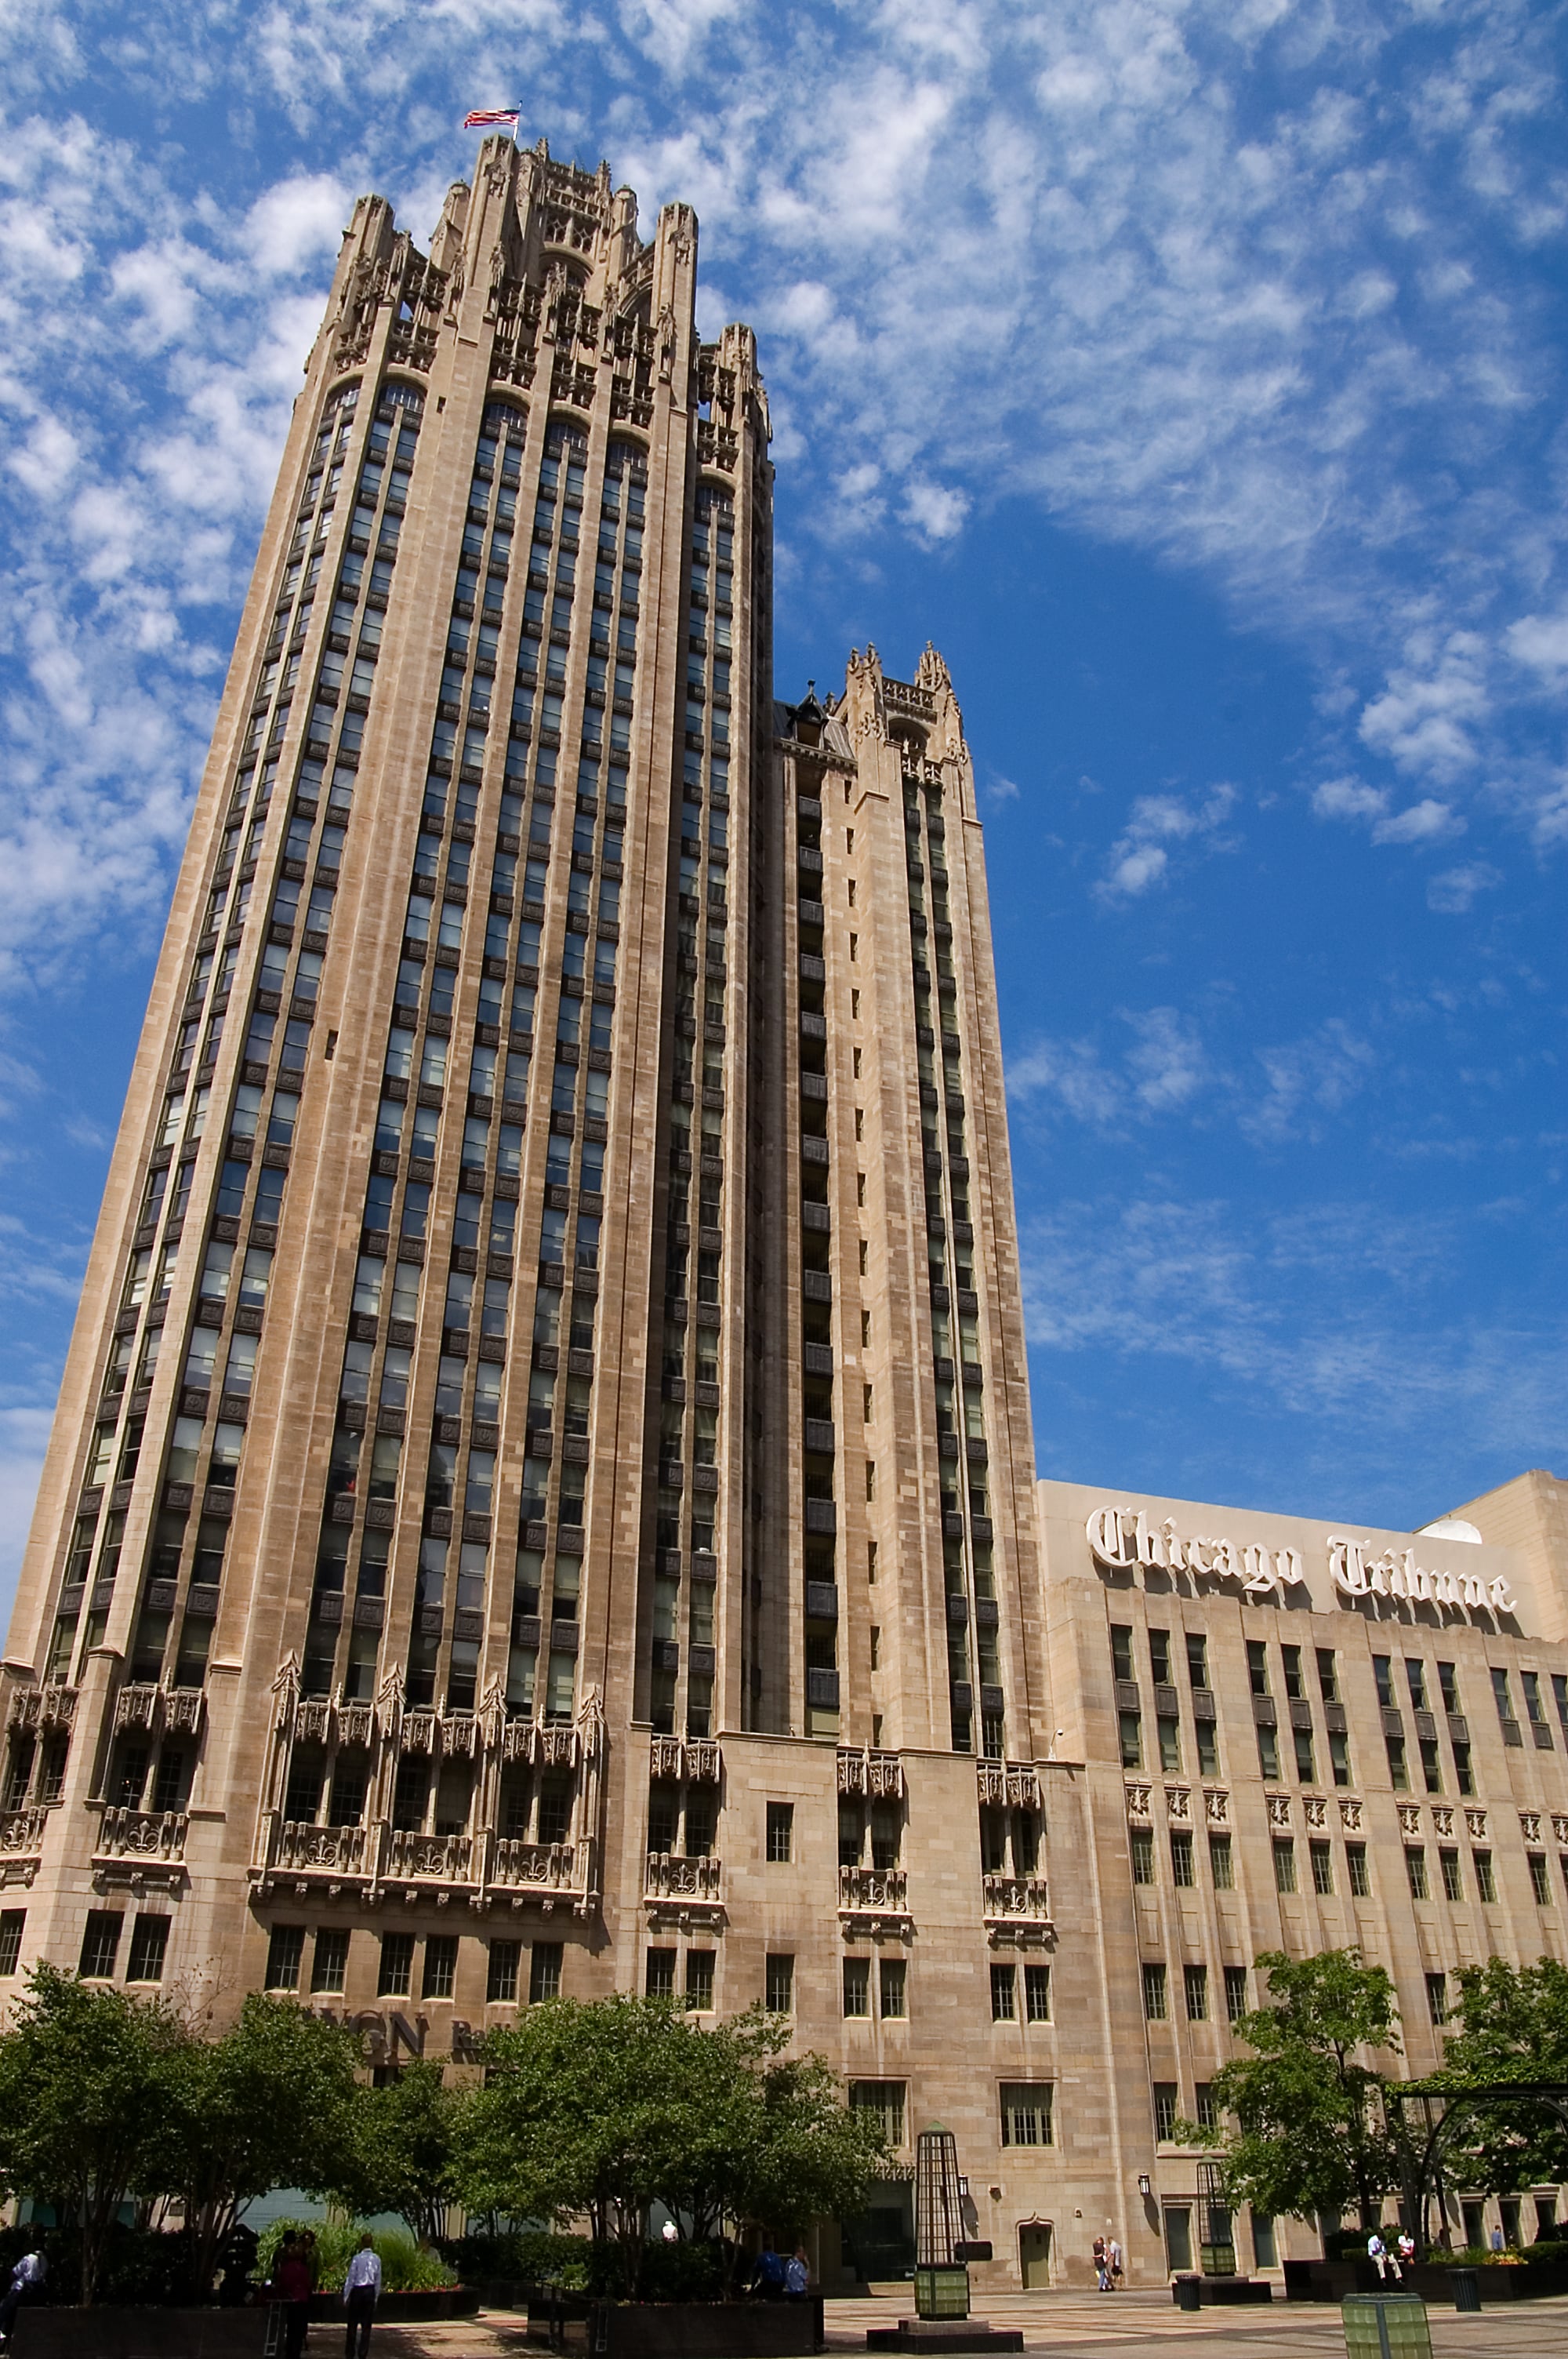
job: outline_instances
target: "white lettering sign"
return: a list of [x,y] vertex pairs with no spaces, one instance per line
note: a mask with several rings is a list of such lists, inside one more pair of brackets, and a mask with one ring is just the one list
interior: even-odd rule
[[[1172,1517],[1152,1525],[1144,1510],[1126,1510],[1106,1504],[1088,1516],[1085,1529],[1094,1559],[1108,1570],[1129,1570],[1136,1566],[1196,1574],[1238,1582],[1245,1595],[1258,1597],[1306,1582],[1301,1552],[1291,1547],[1271,1549],[1256,1543],[1240,1544],[1226,1536],[1179,1536]],[[1517,1612],[1517,1603],[1505,1578],[1421,1569],[1410,1549],[1370,1556],[1361,1543],[1332,1533],[1326,1539],[1328,1569],[1336,1587],[1347,1597],[1375,1596],[1471,1610],[1480,1608],[1509,1614]]]
[[1370,1559],[1359,1542],[1330,1534],[1327,1539],[1329,1568],[1337,1589],[1352,1598],[1368,1594],[1468,1609],[1486,1607],[1509,1614],[1517,1611],[1517,1602],[1502,1576],[1487,1581],[1478,1573],[1428,1571],[1416,1565],[1413,1549],[1389,1550]]
[[1095,1559],[1109,1569],[1130,1569],[1133,1564],[1211,1576],[1238,1582],[1246,1594],[1256,1596],[1305,1582],[1301,1553],[1292,1547],[1274,1550],[1254,1544],[1239,1545],[1227,1537],[1180,1537],[1171,1517],[1152,1526],[1144,1511],[1129,1512],[1106,1505],[1089,1516],[1086,1529]]

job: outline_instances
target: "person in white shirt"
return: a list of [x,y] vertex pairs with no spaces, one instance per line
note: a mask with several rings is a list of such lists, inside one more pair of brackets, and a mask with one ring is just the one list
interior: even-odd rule
[[1396,2282],[1402,2282],[1402,2271],[1397,2256],[1389,2251],[1379,2233],[1375,2229],[1368,2238],[1367,2249],[1369,2257],[1376,2266],[1379,2280],[1383,2280],[1390,2273]]
[[48,2270],[47,2258],[36,2245],[17,2260],[12,2271],[8,2288],[0,2305],[0,2342],[8,2343],[13,2332],[16,2312],[23,2304],[36,2301],[40,2296]]
[[382,2267],[368,2230],[361,2237],[359,2248],[351,2260],[345,2278],[343,2297],[347,2316],[345,2359],[364,2359],[368,2352],[373,2315],[382,2286]]

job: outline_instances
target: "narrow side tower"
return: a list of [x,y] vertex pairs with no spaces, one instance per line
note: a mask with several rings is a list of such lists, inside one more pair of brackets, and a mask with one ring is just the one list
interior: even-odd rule
[[[6,1883],[29,1886],[22,1958],[195,1973],[222,1951],[225,1983],[340,1991],[353,1927],[381,1934],[381,1990],[396,1997],[405,1913],[427,1897],[603,1937],[607,1829],[622,1827],[605,1723],[689,1738],[698,1778],[717,1718],[744,1715],[743,1307],[753,739],[768,724],[769,422],[749,331],[696,339],[697,220],[671,204],[644,247],[631,190],[492,138],[422,255],[377,197],[357,204],[294,419],[246,604],[112,1163],[4,1666],[9,1755],[1,1854]],[[449,1997],[456,1938],[430,1937],[425,1995]],[[535,1975],[559,1974],[560,1944],[535,1943]],[[303,1958],[304,1918],[333,1917]]]

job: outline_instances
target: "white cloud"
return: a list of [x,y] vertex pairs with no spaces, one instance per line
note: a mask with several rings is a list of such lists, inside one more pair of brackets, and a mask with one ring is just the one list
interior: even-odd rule
[[950,539],[959,532],[970,504],[966,495],[955,490],[918,480],[908,486],[903,513],[922,538],[932,543]]
[[1195,1025],[1168,1006],[1126,1018],[1135,1035],[1135,1045],[1126,1057],[1135,1096],[1144,1106],[1159,1114],[1183,1108],[1205,1088],[1211,1077],[1207,1057]]
[[1376,819],[1386,810],[1389,799],[1386,790],[1368,787],[1355,777],[1342,777],[1320,783],[1314,790],[1312,803],[1315,814],[1320,817],[1349,820]]
[[1263,1095],[1242,1112],[1239,1125],[1244,1135],[1261,1147],[1275,1147],[1295,1137],[1319,1136],[1324,1115],[1338,1114],[1368,1083],[1379,1062],[1373,1047],[1341,1018],[1332,1018],[1301,1039],[1256,1051],[1267,1084]]
[[1490,698],[1484,676],[1485,644],[1476,633],[1454,632],[1439,646],[1429,633],[1422,633],[1409,645],[1410,662],[1393,670],[1383,691],[1365,707],[1358,730],[1365,744],[1391,759],[1403,771],[1420,770],[1443,782],[1460,777],[1474,765],[1477,751],[1475,728],[1490,712]]
[[268,277],[294,277],[303,265],[335,256],[352,207],[353,194],[333,177],[320,174],[293,178],[273,185],[252,204],[243,225],[241,241],[254,262]]
[[1423,844],[1465,832],[1465,823],[1448,804],[1428,797],[1400,811],[1380,820],[1371,832],[1373,843]]
[[1514,623],[1505,634],[1505,644],[1515,661],[1541,674],[1554,686],[1568,675],[1568,609],[1551,615],[1528,614]]
[[1227,848],[1218,832],[1237,799],[1236,788],[1225,782],[1211,789],[1201,804],[1195,805],[1170,793],[1138,797],[1125,828],[1110,848],[1105,875],[1095,886],[1096,897],[1108,904],[1137,897],[1165,879],[1169,872],[1171,846],[1200,839],[1209,849]]
[[1438,914],[1464,914],[1469,910],[1478,894],[1495,889],[1504,881],[1500,872],[1484,861],[1461,864],[1434,876],[1429,881],[1426,897],[1429,907]]

